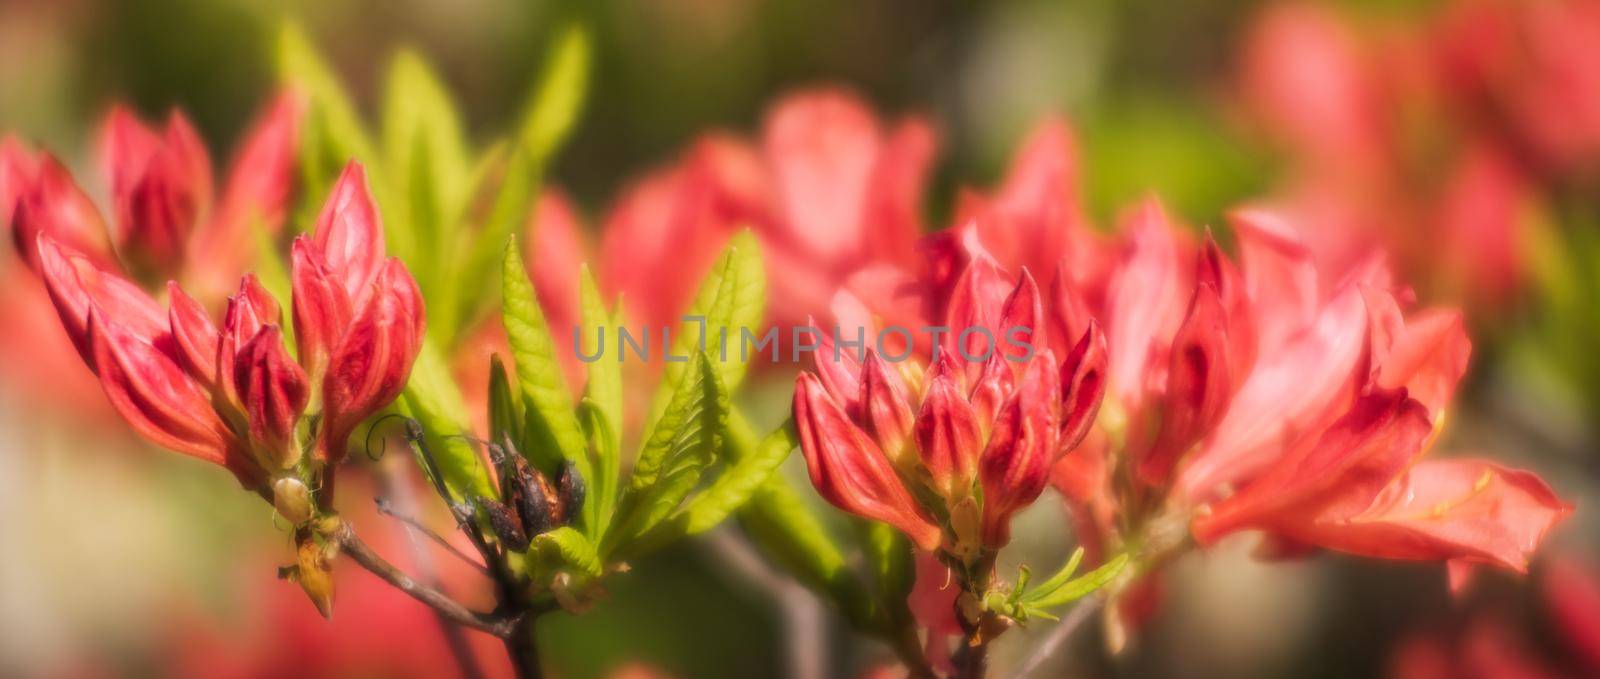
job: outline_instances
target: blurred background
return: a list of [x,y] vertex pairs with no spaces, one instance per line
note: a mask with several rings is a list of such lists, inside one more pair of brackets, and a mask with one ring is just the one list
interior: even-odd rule
[[[1099,630],[1087,631],[1053,660],[1049,676],[1445,676],[1462,666],[1576,676],[1600,669],[1594,637],[1573,636],[1565,602],[1600,598],[1595,522],[1586,510],[1600,492],[1600,351],[1600,11],[1592,1],[1411,0],[1281,4],[1230,0],[1041,2],[657,0],[575,3],[497,1],[0,0],[0,128],[48,148],[85,175],[98,120],[115,100],[152,117],[183,107],[219,159],[274,87],[273,39],[286,16],[298,20],[370,117],[395,49],[412,45],[438,67],[479,143],[513,125],[555,24],[581,18],[593,33],[596,62],[583,118],[550,174],[592,225],[626,184],[714,128],[753,134],[768,103],[796,87],[824,84],[852,88],[886,118],[925,115],[938,131],[938,161],[925,210],[940,227],[961,187],[994,183],[1021,139],[1041,116],[1063,114],[1076,135],[1082,196],[1093,221],[1104,226],[1129,202],[1155,191],[1190,225],[1222,227],[1228,208],[1259,199],[1295,206],[1335,234],[1356,233],[1389,243],[1424,301],[1465,305],[1474,328],[1474,362],[1446,446],[1537,470],[1578,507],[1525,580],[1487,573],[1462,597],[1451,597],[1440,569],[1324,556],[1296,563],[1257,563],[1236,543],[1180,563],[1163,604],[1121,656],[1108,656]],[[294,586],[273,577],[289,538],[266,527],[272,514],[212,466],[138,445],[98,400],[65,398],[76,385],[27,378],[44,372],[22,340],[3,340],[0,400],[0,676],[438,676],[456,671],[431,615],[360,572],[341,573],[341,608],[324,623]],[[795,599],[772,575],[721,550],[690,543],[650,559],[616,581],[612,600],[581,620],[555,614],[541,632],[557,676],[765,676],[783,673]],[[855,676],[888,659],[885,649],[852,639],[830,611],[813,620],[829,676]],[[1030,554],[1054,560],[1069,547],[1055,504],[1042,501],[1022,521]],[[784,378],[748,395],[775,422],[786,405]],[[399,553],[409,540],[400,528],[369,516]],[[1004,643],[997,653],[1020,653],[1046,626]],[[478,644],[490,673],[503,672],[494,644]],[[2,333],[29,320],[12,312]]]

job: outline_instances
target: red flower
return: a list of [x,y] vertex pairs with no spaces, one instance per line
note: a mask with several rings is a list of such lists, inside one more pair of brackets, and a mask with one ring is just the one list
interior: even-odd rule
[[[875,351],[867,351],[864,364],[825,337],[816,354],[816,374],[803,374],[797,383],[795,418],[813,482],[822,496],[846,511],[892,523],[925,550],[942,548],[963,559],[974,556],[979,546],[996,551],[1008,542],[1011,515],[1035,501],[1047,484],[1052,466],[1077,438],[1100,400],[1097,355],[1089,351],[1098,341],[1086,335],[1065,372],[1048,348],[1035,348],[1027,356],[1009,352],[1030,346],[1021,340],[1042,341],[1037,288],[1026,271],[1012,283],[990,262],[979,260],[963,273],[956,302],[950,305],[950,327],[983,329],[992,338],[987,346],[979,333],[954,332],[918,381],[920,390],[907,389],[901,374],[920,370],[920,359],[910,358],[893,365]],[[1028,331],[1010,336],[1018,343],[1006,346],[1004,328]],[[937,498],[941,507],[925,507],[921,498]],[[1063,399],[1062,379],[1068,380],[1070,395]],[[931,516],[943,517],[944,527],[932,523]]]
[[153,278],[169,278],[183,263],[185,246],[200,217],[211,208],[211,165],[205,147],[187,117],[177,110],[169,115],[164,131],[159,134],[145,127],[128,109],[116,105],[107,117],[102,134],[104,171],[112,191],[113,211],[112,235],[118,251],[134,271],[151,273]]
[[[336,464],[355,425],[391,402],[404,386],[424,334],[421,300],[414,281],[397,259],[384,259],[381,232],[359,165],[352,163],[336,186],[313,238],[296,242],[294,318],[307,368],[292,360],[282,340],[280,306],[252,275],[244,275],[219,327],[208,318],[202,306],[174,283],[168,285],[172,306],[166,311],[134,284],[44,234],[37,237],[37,259],[60,318],[118,412],[144,437],[160,445],[229,467],[246,487],[259,489],[276,475],[292,473],[301,459],[304,443],[315,437],[319,463]],[[326,314],[306,312],[314,304],[347,314],[333,323]],[[321,411],[314,432],[302,427],[308,408]],[[320,403],[312,404],[313,385],[320,385]]]
[[413,278],[396,258],[386,258],[382,225],[359,163],[348,164],[325,203],[312,238],[296,238],[292,268],[295,327],[301,355],[314,390],[320,391],[323,420],[317,451],[320,457],[336,463],[345,454],[345,442],[355,426],[399,395],[424,338],[424,318],[421,297]]

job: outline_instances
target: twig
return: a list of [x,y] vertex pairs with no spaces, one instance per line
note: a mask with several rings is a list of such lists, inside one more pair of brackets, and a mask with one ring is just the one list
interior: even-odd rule
[[448,553],[482,573],[486,575],[492,575],[487,567],[453,545],[445,538],[432,530],[413,517],[397,512],[386,497],[374,498],[379,513],[393,518],[399,521],[408,528],[411,535],[420,534],[427,538]]
[[502,639],[508,638],[517,626],[518,618],[504,618],[487,615],[471,610],[438,590],[420,583],[385,560],[358,537],[348,523],[342,523],[330,536],[340,545],[341,551],[362,567],[451,621]]
[[[467,563],[484,570],[481,566],[458,551],[440,536],[412,517],[417,513],[418,503],[407,476],[393,461],[376,463],[377,477],[384,496],[374,498],[379,512],[395,518],[407,529],[406,538],[411,547],[413,567],[417,578],[429,586],[444,591],[443,582],[437,571],[433,557],[415,537],[419,533],[427,536]],[[442,615],[436,612],[434,616],[446,643],[466,679],[482,679],[484,674],[463,631]],[[401,506],[403,513],[396,513],[388,496]]]
[[1094,598],[1080,602],[1052,629],[1045,639],[1025,661],[1016,673],[1013,679],[1022,679],[1037,669],[1054,654],[1061,645],[1089,618],[1104,604],[1104,596],[1095,596]]

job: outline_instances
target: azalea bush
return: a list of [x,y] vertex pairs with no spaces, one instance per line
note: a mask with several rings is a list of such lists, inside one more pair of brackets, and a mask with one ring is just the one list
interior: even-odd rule
[[[1104,209],[1094,176],[1130,171],[1080,146],[1143,134],[1046,114],[1030,122],[992,186],[940,154],[963,124],[919,112],[884,116],[851,87],[823,84],[790,89],[765,104],[756,124],[708,130],[617,191],[600,212],[559,184],[576,130],[604,135],[591,110],[607,84],[606,35],[571,17],[550,23],[510,121],[483,135],[434,62],[411,48],[393,53],[371,97],[295,22],[272,32],[272,87],[225,164],[181,107],[152,119],[128,103],[108,106],[78,159],[17,133],[0,139],[0,218],[9,234],[4,311],[8,387],[42,397],[28,407],[212,464],[209,481],[259,508],[252,530],[277,542],[263,570],[294,584],[306,601],[271,609],[270,634],[322,652],[329,673],[557,676],[583,647],[551,643],[553,629],[576,629],[644,658],[650,630],[610,631],[649,578],[663,561],[716,580],[737,572],[785,618],[784,660],[797,677],[861,670],[910,677],[1030,676],[1071,649],[1108,667],[1137,652],[1183,604],[1195,563],[1267,571],[1314,558],[1402,575],[1417,568],[1477,615],[1445,631],[1397,635],[1390,670],[1401,676],[1450,676],[1482,667],[1593,671],[1595,575],[1580,555],[1541,556],[1575,512],[1577,494],[1515,450],[1479,445],[1473,433],[1518,416],[1472,396],[1485,370],[1572,373],[1554,381],[1583,393],[1592,283],[1594,54],[1582,44],[1595,14],[1585,1],[1528,8],[1471,2],[1378,31],[1325,7],[1272,6],[1244,19],[1229,110],[1257,130],[1218,130],[1277,156],[1260,188],[1215,215],[1150,190]],[[1501,602],[1475,603],[1496,585],[1530,596],[1560,655],[1527,661]],[[352,652],[345,637],[395,629],[378,649],[437,639],[414,663]],[[286,651],[215,652],[242,674],[271,674]],[[809,631],[834,621],[856,657],[835,662]],[[714,647],[687,613],[688,655]],[[213,635],[190,634],[193,650],[227,645]]]

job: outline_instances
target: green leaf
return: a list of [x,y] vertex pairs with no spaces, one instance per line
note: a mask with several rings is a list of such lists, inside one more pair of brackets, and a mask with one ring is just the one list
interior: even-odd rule
[[1023,595],[1020,600],[1025,609],[1043,611],[1075,601],[1094,592],[1109,583],[1121,573],[1129,561],[1128,554],[1120,554],[1101,566],[1077,578],[1064,582],[1053,588],[1042,586]]
[[590,41],[586,30],[581,25],[571,24],[560,30],[548,52],[538,86],[532,95],[526,110],[520,136],[523,143],[541,164],[551,157],[569,134],[577,120],[587,92],[591,57]]
[[[609,337],[614,345],[621,324],[615,314],[607,312],[597,285],[587,264],[580,269],[579,296],[581,311],[581,357],[599,357],[591,361],[586,360],[587,374],[585,394],[611,423],[621,423],[623,414],[622,373],[618,357],[605,354],[604,339]],[[611,432],[618,439],[611,442],[613,448],[620,449],[620,430]]]
[[[766,290],[766,281],[759,247],[754,234],[743,231],[734,237],[701,283],[694,301],[685,316],[696,320],[685,320],[673,339],[671,355],[686,356],[701,350],[705,350],[719,372],[719,378],[729,390],[737,389],[745,374],[748,365],[739,355],[741,330],[756,332],[763,318]],[[667,362],[663,370],[663,380],[657,392],[651,418],[652,423],[659,416],[684,373],[685,362]]]
[[385,218],[398,221],[394,228],[409,230],[419,253],[430,253],[412,264],[424,291],[436,290],[458,230],[451,229],[467,198],[472,169],[459,117],[450,97],[426,62],[411,50],[402,50],[396,57],[389,72],[383,118],[384,165],[390,185],[405,199],[390,205]]
[[603,411],[592,400],[585,398],[579,405],[580,421],[584,428],[595,476],[591,479],[586,479],[587,487],[585,502],[596,506],[594,512],[597,520],[587,533],[593,541],[600,542],[610,527],[615,511],[620,481],[620,455],[617,431],[619,425],[611,422]]
[[441,311],[450,322],[443,336],[454,336],[456,329],[471,326],[492,302],[493,296],[484,294],[496,260],[502,256],[508,243],[525,224],[530,224],[529,237],[538,224],[529,222],[542,180],[539,166],[530,153],[519,146],[509,156],[488,214],[459,266],[440,283],[448,293],[440,296],[449,300],[449,306]]
[[832,602],[858,630],[870,630],[876,627],[876,610],[866,589],[848,566],[843,554],[818,518],[807,509],[804,499],[779,478],[773,477],[739,513],[741,524],[766,555],[803,584]]
[[560,564],[577,570],[583,574],[597,578],[603,574],[602,562],[594,545],[580,532],[568,526],[563,526],[534,537],[533,545],[542,557],[556,561]]
[[398,404],[402,411],[422,424],[428,444],[438,464],[446,485],[458,499],[471,496],[497,497],[498,493],[476,450],[462,435],[470,431],[468,410],[455,384],[446,361],[433,343],[425,341]]
[[[286,22],[280,32],[277,47],[279,77],[282,83],[306,97],[307,109],[302,127],[301,166],[307,197],[304,206],[314,215],[321,206],[337,175],[348,161],[355,160],[370,165],[380,162],[375,146],[363,125],[355,107],[338,80],[299,27]],[[390,252],[410,264],[415,264],[416,247],[410,233],[395,218],[384,221],[387,246]],[[387,178],[380,172],[368,172],[370,186],[378,205],[392,209]],[[302,222],[310,225],[313,220],[307,219]]]
[[875,587],[879,609],[887,614],[888,619],[883,621],[888,629],[898,629],[911,624],[912,616],[907,600],[915,580],[915,566],[912,547],[904,535],[889,525],[875,521],[867,521],[863,529],[862,541],[864,550]]
[[773,475],[797,445],[792,423],[786,422],[766,437],[756,449],[744,455],[728,468],[704,491],[691,500],[682,511],[685,535],[699,534],[719,524],[729,515],[744,505]]
[[490,432],[491,442],[499,443],[508,437],[514,442],[523,440],[522,426],[525,416],[519,393],[514,389],[505,367],[498,354],[490,356],[490,378],[488,399]]
[[1051,578],[1037,586],[1032,590],[1023,590],[1020,580],[1018,588],[1023,597],[1036,593],[1048,593],[1060,588],[1074,575],[1085,554],[1084,548],[1079,547],[1073,553],[1065,565],[1054,574]]
[[[772,476],[796,445],[792,424],[787,422],[773,432],[754,449],[731,455],[737,461],[727,468],[705,489],[688,500],[676,513],[637,540],[638,545],[630,545],[630,552],[635,554],[663,547],[683,537],[702,533],[718,525],[750,500]],[[730,439],[727,446],[738,445]]]
[[699,482],[701,473],[717,456],[726,427],[729,404],[728,396],[710,362],[700,353],[692,361],[690,375],[682,381],[669,406],[647,437],[634,466],[630,482],[630,491],[624,499],[619,526],[602,550],[610,555],[626,541],[643,535],[672,513]]
[[[516,242],[514,238],[506,247],[502,264],[503,282],[502,290],[503,322],[511,346],[526,416],[523,440],[518,442],[523,454],[542,471],[553,474],[562,459],[571,460],[586,481],[593,476],[584,448],[585,442],[550,334],[533,285],[527,273]],[[587,505],[583,517],[586,525],[592,525],[595,518]]]

